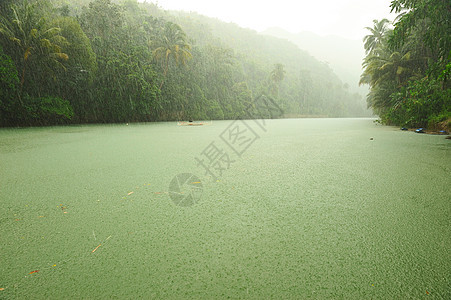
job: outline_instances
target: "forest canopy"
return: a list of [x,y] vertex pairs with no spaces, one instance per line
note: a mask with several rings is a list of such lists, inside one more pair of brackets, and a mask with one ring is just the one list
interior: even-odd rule
[[[350,92],[348,83],[343,83],[326,64],[317,60],[287,40],[263,35],[251,30],[193,13],[166,11],[152,3],[140,3],[135,0],[4,0],[0,5],[0,126],[42,125],[77,123],[97,123],[199,119],[231,119],[242,115],[245,108],[261,95],[271,96],[283,110],[286,117],[309,116],[341,117],[352,116],[369,116],[360,95]],[[392,24],[387,20],[375,20],[364,40],[366,54],[360,83],[370,85],[366,103],[381,119],[382,123],[407,126],[449,127],[451,96],[449,78],[451,70],[450,27],[451,8],[447,1],[435,0],[396,0],[391,3],[392,11],[399,15]]]
[[154,3],[140,3],[135,0],[114,1],[108,0],[6,0],[0,6],[0,72],[1,76],[0,125],[7,126],[40,125],[78,123],[97,123],[199,119],[231,119],[242,115],[245,108],[261,95],[272,97],[288,116],[322,116],[339,117],[368,115],[360,95],[351,93],[348,88],[325,63],[320,62],[288,41],[261,35],[256,32],[193,13],[165,11]]
[[391,5],[392,11],[399,14],[392,27],[387,19],[379,20],[374,20],[373,26],[367,28],[370,33],[364,39],[366,54],[363,65],[364,69],[360,83],[369,85],[370,91],[367,98],[368,104],[381,119],[382,123],[410,127],[428,127],[432,129],[444,129],[449,130],[451,126],[451,92],[450,88],[451,62],[451,5],[450,1],[434,0],[394,0]]

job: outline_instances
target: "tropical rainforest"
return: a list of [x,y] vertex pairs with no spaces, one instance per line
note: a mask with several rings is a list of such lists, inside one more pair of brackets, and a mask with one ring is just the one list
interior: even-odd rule
[[326,64],[317,60],[288,41],[258,34],[254,31],[193,13],[167,11],[152,3],[141,3],[136,0],[1,0],[0,9],[0,126],[28,126],[60,124],[134,122],[149,121],[231,119],[243,116],[246,108],[262,95],[272,98],[283,111],[285,117],[312,116],[346,117],[369,115],[361,95],[350,92],[348,83],[343,83]]
[[368,27],[369,33],[364,39],[364,46],[367,54],[363,63],[364,70],[359,83],[369,85],[370,89],[367,99],[368,104],[379,117],[383,123],[411,127],[426,127],[437,130],[444,129],[449,131],[451,123],[451,92],[450,88],[451,62],[451,3],[447,0],[394,0],[391,4],[391,11],[399,14],[392,27],[387,19],[375,20],[372,27]]
[[[193,13],[167,11],[155,4],[133,0],[3,0],[0,4],[0,126],[28,126],[62,124],[135,122],[150,121],[231,119],[243,116],[246,108],[262,95],[272,98],[284,112],[284,117],[316,116],[333,117],[369,116],[361,95],[350,91],[348,83],[342,82],[326,63],[319,61],[289,41],[259,34],[254,31]],[[394,0],[391,5],[393,11],[400,14],[391,28],[387,20],[375,21],[364,41],[367,55],[363,63],[364,69],[360,83],[369,85],[367,104],[381,119],[382,123],[409,126],[436,126],[449,123],[450,115],[450,17],[451,11],[449,2],[441,0]]]

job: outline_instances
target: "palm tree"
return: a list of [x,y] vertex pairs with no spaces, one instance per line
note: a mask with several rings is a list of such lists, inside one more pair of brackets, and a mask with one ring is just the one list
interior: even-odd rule
[[161,34],[156,42],[156,47],[153,52],[154,57],[162,63],[163,73],[163,79],[160,85],[160,89],[162,87],[169,68],[169,65],[171,58],[176,62],[177,66],[181,65],[185,65],[188,60],[193,56],[190,51],[191,47],[186,41],[186,36],[185,34],[179,25],[169,22],[167,22],[164,27]]
[[4,37],[13,49],[17,49],[18,55],[21,65],[22,71],[20,84],[21,82],[21,89],[24,85],[26,72],[31,60],[37,61],[39,65],[49,68],[55,67],[51,65],[58,65],[64,67],[59,60],[68,60],[68,55],[62,52],[62,45],[66,44],[66,39],[59,34],[61,30],[57,27],[48,27],[43,17],[39,18],[35,12],[35,7],[25,2],[22,6],[14,5],[11,6],[12,12],[12,19],[10,20],[4,17],[0,19],[0,35]]
[[373,20],[373,28],[369,27],[364,27],[372,33],[364,37],[363,42],[364,40],[364,46],[366,53],[366,54],[373,53],[376,49],[380,48],[383,43],[389,29],[388,26],[390,23],[387,19],[383,19],[379,21],[377,20]]
[[275,90],[275,94],[277,94],[278,96],[280,84],[283,80],[285,76],[286,72],[284,69],[284,65],[279,63],[274,65],[274,69],[271,71],[270,78],[271,80],[274,84],[273,90]]
[[278,84],[279,83],[284,79],[285,74],[284,65],[279,63],[274,65],[274,68],[271,73],[271,80],[276,83]]
[[405,83],[413,74],[411,66],[411,51],[404,52],[400,51],[389,52],[386,48],[385,51],[378,51],[378,54],[371,54],[366,57],[363,64],[364,70],[361,76],[360,85],[365,84],[369,84],[371,88],[378,85],[382,82],[394,81],[398,85]]
[[394,82],[382,82],[381,84],[375,87],[371,88],[367,96],[367,107],[372,108],[375,113],[379,115],[382,115],[392,107],[392,100],[390,96],[396,89],[396,86]]
[[359,84],[368,84],[371,90],[367,96],[367,103],[377,114],[382,115],[386,113],[391,107],[396,107],[400,103],[393,103],[391,95],[407,84],[409,80],[415,79],[418,75],[416,64],[416,60],[412,58],[411,52],[405,47],[396,51],[391,51],[384,41],[382,45],[367,55],[364,60],[363,65],[364,70],[361,76]]

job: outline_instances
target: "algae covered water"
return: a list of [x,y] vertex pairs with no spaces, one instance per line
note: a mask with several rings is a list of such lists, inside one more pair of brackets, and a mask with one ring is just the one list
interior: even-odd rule
[[172,299],[235,298],[392,299],[433,297],[437,299],[451,299],[451,236],[450,141],[438,136],[401,132],[398,128],[377,126],[369,119],[288,119],[259,122],[250,121],[218,121],[206,126],[179,126],[175,123],[100,125],[0,130],[0,299],[29,298],[155,298]]

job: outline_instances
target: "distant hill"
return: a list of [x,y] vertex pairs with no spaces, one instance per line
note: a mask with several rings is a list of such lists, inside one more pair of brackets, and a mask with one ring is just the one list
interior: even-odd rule
[[[28,86],[34,97],[40,98],[42,93],[66,100],[74,111],[74,122],[105,122],[230,119],[240,116],[248,116],[249,108],[258,108],[258,99],[270,99],[283,113],[281,117],[358,117],[368,116],[365,100],[323,60],[315,58],[309,51],[288,39],[289,35],[279,31],[281,37],[264,34],[194,12],[166,10],[154,3],[131,0],[50,0],[54,7],[48,3],[47,9],[53,22],[61,26],[69,40],[77,26],[80,38],[67,44],[67,69],[59,71],[60,82],[58,86],[40,71],[45,67],[28,69],[30,79]],[[6,54],[20,62],[23,58],[12,50],[10,38],[2,40],[0,35],[0,41],[8,45]],[[92,65],[89,77],[80,75],[83,65]],[[259,111],[259,117],[274,117],[269,111]],[[79,40],[83,40],[83,52],[79,50]],[[84,52],[92,54],[88,58],[80,57]],[[40,82],[31,82],[35,76]],[[30,98],[30,106],[35,98]]]
[[348,39],[332,35],[326,36],[320,36],[311,32],[303,32],[294,34],[280,28],[272,27],[260,33],[262,34],[272,36],[288,40],[294,43],[301,49],[307,51],[311,55],[321,61],[327,62],[331,68],[343,82],[349,84],[351,91],[366,95],[367,91],[367,87],[359,87],[358,84],[361,72],[361,65],[364,54],[363,44],[362,41]]
[[[343,80],[338,72],[334,72],[329,64],[313,56],[310,52],[303,49],[296,43],[290,40],[286,36],[275,36],[260,33],[250,29],[243,28],[233,23],[228,23],[193,12],[175,11],[168,11],[168,18],[180,25],[190,38],[193,45],[204,47],[212,44],[220,47],[232,49],[237,59],[237,66],[243,71],[244,79],[251,90],[255,92],[264,85],[275,64],[279,63],[283,64],[286,71],[285,77],[280,87],[280,97],[286,110],[291,115],[315,115],[340,116],[367,116],[372,114],[366,110],[366,104],[364,98],[365,93],[358,90],[358,81],[360,74],[360,70],[349,71],[347,82]],[[356,63],[354,56],[354,63],[360,64],[359,58]],[[345,68],[342,73],[347,73]],[[342,64],[346,67],[346,61]]]
[[241,27],[234,23],[229,23],[193,12],[173,11],[169,11],[171,15],[175,17],[174,22],[181,25],[183,29],[193,41],[196,45],[207,45],[216,42],[217,44],[227,48],[231,48],[243,55],[262,61],[262,63],[268,63],[269,68],[276,63],[284,63],[286,68],[297,71],[301,68],[310,70],[315,73],[330,77],[329,79],[337,83],[341,81],[339,77],[328,65],[313,56],[305,50],[286,38],[261,34],[254,30]]

